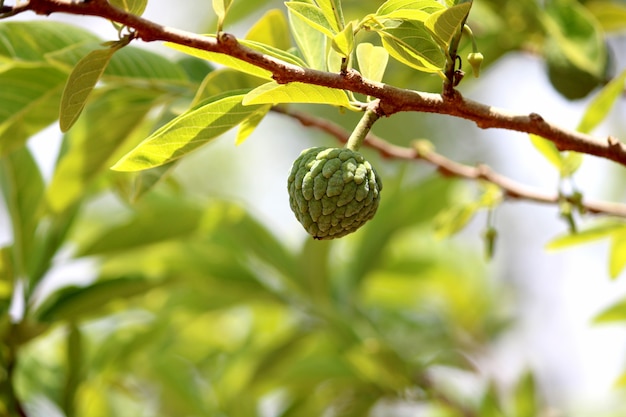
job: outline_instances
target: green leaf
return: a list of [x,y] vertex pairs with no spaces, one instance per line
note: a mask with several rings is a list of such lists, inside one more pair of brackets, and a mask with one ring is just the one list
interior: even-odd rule
[[333,49],[342,55],[346,58],[350,56],[354,48],[354,31],[352,21],[343,30],[333,37],[332,41],[332,45]]
[[560,152],[556,147],[554,143],[537,135],[533,134],[529,134],[530,139],[532,144],[545,158],[549,162],[553,165],[560,171],[562,168],[563,158]]
[[34,314],[40,322],[49,322],[69,320],[83,320],[87,317],[102,314],[108,303],[117,299],[123,299],[143,294],[161,284],[156,282],[150,282],[141,277],[124,277],[100,281],[84,287],[65,287],[52,294],[40,307]]
[[622,321],[626,321],[626,299],[622,299],[604,310],[596,316],[594,317],[593,322],[596,323],[609,323]]
[[172,198],[150,196],[140,200],[133,208],[134,212],[131,218],[124,222],[110,227],[80,243],[77,253],[78,257],[108,254],[123,253],[141,247],[172,239],[188,237],[198,230],[203,216],[203,210],[195,205],[186,201]]
[[271,109],[271,105],[267,105],[261,107],[242,122],[239,127],[235,141],[236,145],[242,144],[256,128],[259,124],[264,118]]
[[221,32],[226,15],[233,1],[234,0],[212,0],[212,5],[215,12],[218,18],[217,31]]
[[246,94],[243,100],[243,105],[264,104],[295,103],[313,103],[326,104],[345,107],[351,107],[347,94],[342,90],[334,89],[326,87],[296,82],[285,84],[279,84],[275,82],[269,82],[258,87]]
[[389,55],[385,48],[368,43],[359,43],[356,48],[356,54],[359,66],[359,69],[364,78],[377,82],[382,81],[388,61]]
[[0,123],[0,135],[2,139],[0,143],[0,156],[5,155],[12,150],[20,146],[31,136],[57,120],[59,113],[59,104],[67,74],[49,65],[35,65],[25,66],[15,65],[0,72]]
[[591,132],[609,113],[618,97],[623,93],[625,87],[626,75],[626,69],[620,75],[612,79],[597,95],[589,104],[577,128],[578,131],[585,133]]
[[317,6],[312,4],[294,1],[287,1],[285,4],[291,12],[299,16],[309,25],[313,28],[323,33],[327,36],[331,38],[341,30],[339,28],[334,20],[329,21],[323,11]]
[[517,417],[534,417],[538,415],[539,410],[539,406],[537,398],[537,390],[534,377],[530,371],[526,371],[518,382],[514,394],[514,405],[515,411],[514,415]]
[[209,98],[237,90],[250,90],[264,83],[262,79],[251,75],[228,68],[222,68],[208,73],[197,90],[196,96],[194,98],[192,107]]
[[66,139],[68,145],[67,150],[62,156],[48,188],[46,198],[49,209],[56,213],[64,211],[84,195],[92,181],[109,166],[111,158],[118,152],[131,133],[140,126],[142,122],[161,94],[157,91],[130,88],[105,90],[93,100],[83,116],[69,133]]
[[616,278],[623,270],[626,265],[626,230],[613,234],[611,241],[611,246],[609,254],[609,270],[611,278]]
[[303,17],[289,10],[288,11],[289,21],[292,35],[309,68],[326,71],[326,47],[327,37],[321,32],[310,26]]
[[563,158],[563,162],[560,174],[562,178],[566,178],[570,177],[578,170],[582,163],[584,159],[584,154],[578,152],[570,151],[565,153]]
[[448,209],[441,212],[435,219],[435,236],[440,239],[443,239],[451,236],[462,230],[474,216],[480,207],[477,201],[453,206]]
[[424,23],[425,27],[430,30],[433,35],[444,48],[447,49],[451,46],[453,39],[458,36],[469,14],[472,3],[470,2],[461,4],[442,10],[432,13],[428,19]]
[[623,223],[616,222],[605,224],[587,229],[574,234],[563,235],[554,239],[546,245],[546,249],[550,250],[554,250],[566,248],[577,245],[588,243],[597,240],[607,238],[616,233],[623,231],[626,227]]
[[111,169],[118,171],[137,171],[158,166],[180,158],[190,152],[211,141],[240,123],[256,111],[259,106],[243,106],[241,101],[245,95],[237,94],[213,101],[203,103],[179,116],[156,131],[131,151],[120,159]]
[[147,0],[109,0],[109,3],[114,6],[133,14],[139,16],[143,14],[147,5]]
[[76,44],[99,41],[98,37],[83,29],[69,24],[58,22],[37,20],[24,22],[14,21],[0,21],[0,56],[4,56],[17,61],[44,62],[46,54],[64,49]]
[[434,42],[430,33],[421,22],[410,21],[406,21],[397,26],[387,28],[377,32],[381,38],[384,47],[393,58],[408,66],[424,72],[433,73],[440,73],[445,64],[445,56],[438,45]]
[[605,31],[618,31],[626,28],[626,6],[625,4],[607,0],[597,0],[584,3],[587,8],[594,16],[598,22]]
[[429,14],[445,8],[442,4],[434,0],[388,0],[381,5],[376,12],[377,17],[386,17],[390,15],[397,15],[397,17],[401,17],[403,12],[408,12],[412,10],[420,11]]
[[20,271],[24,271],[28,262],[34,255],[33,249],[36,229],[40,218],[39,210],[44,190],[44,182],[38,167],[28,148],[22,147],[0,159],[0,189],[4,197],[5,203],[12,222],[14,257],[14,261],[19,265]]
[[80,60],[69,76],[62,96],[60,110],[60,127],[62,132],[68,131],[78,118],[82,111],[91,92],[102,75],[111,58],[115,52],[117,48],[109,48],[90,52],[87,56]]
[[332,27],[337,27],[340,31],[344,26],[344,19],[343,12],[340,0],[316,0],[316,4],[317,3],[329,22],[332,22]]
[[604,82],[608,64],[608,55],[602,32],[598,24],[586,8],[574,0],[554,0],[546,4],[545,14],[539,15],[548,36],[544,44],[544,54],[548,67],[549,78],[553,85],[561,94],[570,99],[582,98],[596,87]]
[[165,42],[164,45],[184,53],[219,64],[226,66],[245,73],[265,79],[272,79],[272,73],[269,71],[228,55],[219,53],[211,52],[189,47],[168,42]]
[[286,18],[282,11],[278,9],[274,9],[266,12],[252,27],[245,36],[245,39],[274,47],[285,51],[291,48],[289,26]]
[[[225,54],[205,51],[167,42],[164,44],[169,47],[187,54],[221,64],[226,66],[261,78],[268,79],[272,78],[271,72],[236,58],[231,57]],[[304,67],[305,63],[298,57],[285,51],[267,45],[252,41],[244,40],[238,40],[241,44],[262,53],[279,59],[291,64]]]

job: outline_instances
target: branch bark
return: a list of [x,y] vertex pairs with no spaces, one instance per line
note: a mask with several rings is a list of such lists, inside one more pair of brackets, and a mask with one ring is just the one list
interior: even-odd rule
[[146,42],[159,41],[167,41],[203,50],[226,54],[272,72],[274,79],[279,83],[299,82],[346,90],[377,98],[381,101],[380,108],[385,116],[404,111],[412,111],[438,113],[473,120],[479,128],[498,128],[536,134],[552,142],[562,151],[575,151],[607,159],[626,166],[626,145],[614,137],[610,136],[604,139],[566,129],[546,121],[537,113],[523,114],[515,114],[465,98],[457,91],[453,94],[444,95],[413,91],[367,80],[354,70],[343,73],[330,73],[296,66],[241,45],[234,36],[223,33],[217,37],[208,37],[181,30],[163,26],[143,18],[136,16],[110,5],[106,0],[87,0],[80,2],[64,0],[32,0],[20,7],[20,12],[31,10],[38,14],[49,15],[57,12],[101,17],[119,23],[135,30],[136,36]]

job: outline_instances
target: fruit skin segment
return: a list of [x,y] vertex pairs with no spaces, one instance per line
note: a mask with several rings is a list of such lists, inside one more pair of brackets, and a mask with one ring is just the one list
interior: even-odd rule
[[288,180],[288,187],[290,206],[296,217],[308,233],[316,239],[327,240],[341,237],[355,231],[374,216],[379,204],[382,181],[370,163],[358,152],[344,148],[315,147],[304,150],[294,162]]

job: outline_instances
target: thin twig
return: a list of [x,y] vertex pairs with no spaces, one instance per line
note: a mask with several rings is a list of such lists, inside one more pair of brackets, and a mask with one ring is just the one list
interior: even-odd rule
[[[486,165],[470,166],[456,162],[434,151],[420,151],[416,148],[403,147],[392,144],[371,133],[366,138],[364,145],[377,151],[381,156],[390,158],[410,160],[423,160],[436,167],[441,174],[446,176],[462,178],[470,180],[483,180],[497,185],[502,191],[505,198],[512,200],[528,201],[543,204],[558,205],[564,198],[556,194],[548,194],[538,189],[522,184],[496,172]],[[327,133],[343,143],[347,142],[350,132],[338,125],[328,120],[313,116],[309,114],[280,107],[273,107],[273,111],[293,118],[304,126],[315,128]],[[593,214],[602,214],[626,218],[626,205],[624,204],[602,201],[584,201],[579,205],[584,211]]]
[[343,73],[331,73],[296,66],[241,45],[233,35],[223,33],[218,37],[203,36],[177,29],[166,27],[111,6],[107,1],[95,0],[76,2],[60,0],[31,0],[23,6],[37,13],[47,15],[57,12],[101,17],[135,29],[139,38],[147,42],[156,41],[166,41],[207,51],[222,53],[242,60],[271,72],[275,81],[281,84],[292,82],[299,82],[346,90],[380,99],[382,115],[389,116],[400,111],[414,111],[444,114],[474,121],[481,128],[499,128],[535,134],[553,142],[559,150],[575,151],[605,158],[626,166],[626,145],[613,137],[602,139],[578,132],[568,130],[546,121],[537,113],[523,114],[515,114],[464,98],[458,91],[444,95],[413,91],[367,80],[354,70]]

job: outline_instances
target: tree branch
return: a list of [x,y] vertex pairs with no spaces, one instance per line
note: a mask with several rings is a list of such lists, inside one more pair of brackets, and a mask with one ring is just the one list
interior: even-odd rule
[[[364,145],[377,151],[382,157],[409,160],[422,160],[431,164],[443,175],[471,180],[483,180],[495,184],[502,190],[504,197],[510,200],[528,201],[543,204],[558,205],[564,198],[556,194],[547,194],[538,189],[517,182],[494,171],[486,165],[480,165],[475,167],[458,163],[434,151],[421,151],[416,148],[410,148],[393,145],[371,133],[365,139]],[[301,112],[290,110],[283,107],[273,107],[273,111],[293,118],[304,126],[315,128],[333,136],[342,143],[346,143],[350,135],[349,131],[330,121]],[[617,203],[598,201],[583,201],[580,205],[584,211],[593,214],[602,214],[626,218],[626,205]],[[570,200],[571,204],[578,204],[576,201]]]
[[72,2],[65,0],[30,0],[20,11],[28,9],[40,14],[48,15],[56,12],[103,17],[134,29],[137,37],[147,42],[156,41],[166,41],[203,50],[226,54],[272,72],[274,80],[279,83],[299,82],[346,90],[380,99],[382,113],[386,116],[403,111],[429,112],[449,115],[474,121],[481,128],[499,128],[535,134],[553,142],[560,151],[575,151],[604,158],[626,166],[626,145],[613,137],[602,139],[585,134],[565,129],[546,121],[539,114],[516,114],[464,98],[457,90],[454,94],[443,95],[409,90],[367,80],[354,70],[343,73],[330,73],[296,66],[241,45],[233,35],[223,33],[216,37],[209,37],[163,26],[114,7],[104,0],[88,0],[81,2]]

